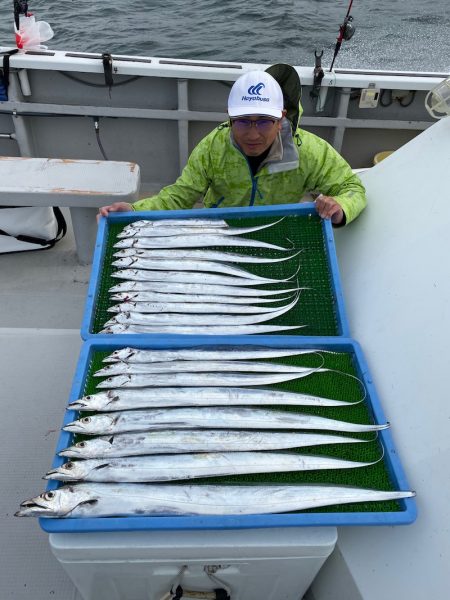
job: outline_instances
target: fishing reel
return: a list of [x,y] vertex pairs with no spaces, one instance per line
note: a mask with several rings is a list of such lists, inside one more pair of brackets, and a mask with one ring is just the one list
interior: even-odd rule
[[352,38],[356,30],[355,26],[353,22],[353,18],[350,14],[351,8],[352,8],[353,0],[350,0],[350,3],[347,12],[343,22],[339,27],[339,34],[336,42],[333,59],[331,64],[330,71],[331,72],[333,68],[336,58],[340,50],[343,41],[347,41]]
[[345,19],[342,25],[340,25],[340,36],[343,40],[348,41],[352,38],[356,30],[356,28],[353,22],[354,21],[353,17],[350,15],[345,18]]

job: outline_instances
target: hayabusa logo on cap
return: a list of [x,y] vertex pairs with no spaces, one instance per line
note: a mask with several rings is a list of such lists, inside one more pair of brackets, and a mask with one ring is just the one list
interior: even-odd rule
[[249,95],[256,95],[260,96],[262,91],[262,89],[266,86],[261,82],[249,87],[248,92]]

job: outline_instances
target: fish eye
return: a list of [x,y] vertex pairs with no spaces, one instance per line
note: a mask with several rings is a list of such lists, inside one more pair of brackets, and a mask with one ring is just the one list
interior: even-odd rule
[[54,498],[55,497],[55,493],[51,491],[44,493],[43,498],[46,500],[50,500]]
[[91,398],[91,396],[89,395],[85,397],[87,398],[86,399],[90,400]]
[[68,462],[64,465],[63,466],[64,468],[69,470],[73,468],[74,467],[74,463],[70,461]]
[[84,417],[82,420],[83,423],[87,423],[86,424],[91,422],[91,418],[89,417]]
[[86,442],[82,441],[76,444],[76,446],[80,448],[84,448],[86,446]]

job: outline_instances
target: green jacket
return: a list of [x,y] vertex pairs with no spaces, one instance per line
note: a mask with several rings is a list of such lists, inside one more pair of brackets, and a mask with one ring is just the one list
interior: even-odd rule
[[283,118],[282,130],[273,144],[267,157],[253,177],[246,157],[235,143],[228,123],[220,124],[195,147],[181,175],[174,184],[164,188],[155,196],[138,201],[132,205],[135,210],[167,210],[192,208],[201,197],[206,208],[266,205],[298,203],[306,192],[315,192],[334,197],[344,210],[346,223],[356,218],[366,205],[365,191],[359,179],[352,171],[348,164],[327,142],[311,133],[298,128],[293,137],[290,122]]

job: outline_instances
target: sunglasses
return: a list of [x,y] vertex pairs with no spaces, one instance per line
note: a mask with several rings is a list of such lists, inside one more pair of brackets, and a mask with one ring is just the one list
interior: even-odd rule
[[264,118],[253,120],[245,118],[238,118],[234,119],[231,119],[231,124],[237,132],[244,132],[249,131],[253,125],[261,134],[268,133],[272,130],[275,123],[278,123],[278,119]]

